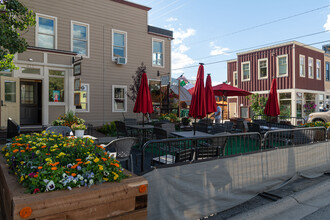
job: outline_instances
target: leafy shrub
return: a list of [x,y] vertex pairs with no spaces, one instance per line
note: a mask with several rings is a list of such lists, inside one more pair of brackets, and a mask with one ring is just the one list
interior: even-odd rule
[[330,126],[330,122],[326,122],[326,123],[319,121],[315,121],[317,122],[312,122],[303,124],[301,127],[323,127],[328,128]]
[[71,110],[66,113],[67,114],[61,115],[60,115],[58,119],[52,122],[52,125],[57,126],[66,126],[70,127],[74,124],[79,124],[77,125],[84,124],[85,122],[85,120],[77,117],[74,111]]
[[116,127],[115,122],[112,122],[104,124],[101,128],[100,128],[96,130],[102,133],[113,137],[113,136],[117,136],[116,129]]

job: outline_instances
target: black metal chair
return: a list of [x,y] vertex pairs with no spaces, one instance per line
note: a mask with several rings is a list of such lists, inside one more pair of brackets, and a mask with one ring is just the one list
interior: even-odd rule
[[213,124],[213,120],[209,118],[203,118],[205,119],[200,119],[198,123],[203,123],[208,125],[212,125]]
[[222,133],[226,131],[225,127],[221,124],[216,124],[214,125],[213,126],[211,132],[213,134],[217,134]]
[[244,132],[245,128],[244,125],[244,119],[242,120],[237,120],[236,127],[234,130],[234,131],[239,133]]
[[176,131],[175,126],[175,124],[173,123],[163,123],[162,125],[161,123],[161,127],[164,131],[165,129],[167,133],[167,136],[172,136],[171,133]]
[[124,122],[120,121],[115,121],[117,136],[117,138],[122,137],[128,137],[129,135],[128,130],[127,132],[126,124]]
[[248,131],[251,132],[257,132],[261,134],[264,134],[265,132],[266,131],[262,131],[260,127],[260,124],[254,123],[247,123],[248,125]]
[[20,127],[13,119],[9,118],[8,117],[7,124],[7,142],[11,142],[12,138],[18,136],[20,133]]
[[266,126],[267,125],[267,121],[263,119],[256,119],[258,120],[253,120],[253,124],[254,123],[258,124],[262,126]]
[[128,169],[128,161],[130,161],[131,169],[132,174],[134,172],[133,167],[133,162],[132,153],[131,153],[133,145],[135,145],[138,141],[138,139],[134,137],[126,137],[124,138],[119,138],[112,141],[106,145],[104,146],[106,151],[110,151],[115,150],[117,154],[116,157],[117,160],[121,162],[122,161],[126,161],[126,165]]
[[169,136],[168,135],[167,131],[161,128],[155,127],[153,129],[153,137],[156,139],[165,139]]
[[229,121],[227,121],[224,123],[225,131],[228,132],[232,132],[233,130],[234,123]]
[[72,131],[70,127],[66,126],[51,126],[46,129],[46,133],[53,133],[57,135],[61,134],[63,136],[70,136]]
[[183,150],[176,152],[175,157],[175,163],[183,162],[192,161],[193,159],[193,151],[194,153],[193,149],[186,149],[184,150]]
[[211,144],[205,144],[201,146],[199,146],[196,150],[196,160],[205,159],[216,157],[218,157],[220,154],[220,148],[216,146],[212,146]]
[[198,131],[208,133],[208,124],[204,123],[196,123],[194,124],[196,131]]
[[126,118],[128,119],[124,119],[125,126],[126,125],[137,125],[138,123],[137,124],[137,119],[131,118]]

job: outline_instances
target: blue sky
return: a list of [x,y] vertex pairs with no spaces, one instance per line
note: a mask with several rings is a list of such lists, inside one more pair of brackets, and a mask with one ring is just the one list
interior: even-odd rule
[[[196,65],[200,62],[208,63],[236,58],[236,52],[231,52],[234,51],[306,35],[329,30],[329,32],[318,34],[312,36],[300,38],[295,40],[307,44],[325,41],[329,42],[312,45],[320,49],[323,44],[330,43],[330,17],[328,20],[328,13],[330,16],[330,8],[328,7],[280,21],[243,31],[241,30],[277,20],[316,9],[330,4],[330,0],[279,0],[275,1],[257,0],[252,1],[234,0],[145,0],[134,0],[132,1],[152,8],[149,12],[149,24],[155,26],[172,30],[174,31],[175,40],[172,41],[172,76],[177,77],[183,73],[189,79],[195,79],[198,67],[178,69]],[[227,76],[226,61],[211,65],[204,65],[205,73],[211,73],[213,84],[217,84],[226,80]],[[239,33],[233,33],[239,31]]]

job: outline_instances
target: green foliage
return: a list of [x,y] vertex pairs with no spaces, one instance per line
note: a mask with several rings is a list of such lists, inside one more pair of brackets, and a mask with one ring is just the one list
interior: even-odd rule
[[247,97],[251,105],[250,105],[252,110],[255,115],[264,115],[264,110],[268,99],[266,97],[262,96],[260,97],[258,93],[256,93]]
[[13,54],[17,53],[21,53],[25,51],[28,45],[25,39],[21,35],[22,31],[27,30],[29,26],[35,26],[35,15],[33,11],[29,10],[22,4],[17,0],[6,0],[4,1],[0,1],[0,56],[0,71],[8,69],[15,70],[15,66],[13,63]]
[[116,131],[116,127],[115,122],[109,122],[111,123],[107,123],[100,128],[96,130],[102,133],[113,137],[117,135]]
[[280,105],[280,116],[290,117],[291,115],[291,111],[289,106],[284,105]]
[[188,117],[183,117],[181,120],[182,124],[185,125],[189,125],[189,124],[191,121],[192,120]]
[[85,123],[85,120],[76,116],[74,111],[71,110],[66,113],[67,114],[61,115],[60,115],[58,119],[52,122],[52,125],[57,126],[66,126],[70,127],[74,124],[80,125]]

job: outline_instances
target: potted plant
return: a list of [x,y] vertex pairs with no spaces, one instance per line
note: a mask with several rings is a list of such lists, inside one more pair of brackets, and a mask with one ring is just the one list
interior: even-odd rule
[[84,134],[84,130],[86,130],[86,126],[83,124],[76,124],[76,123],[72,125],[71,128],[74,132],[75,130],[75,136],[79,138],[82,138]]
[[183,117],[181,120],[181,121],[184,126],[188,126],[191,120],[189,117]]

